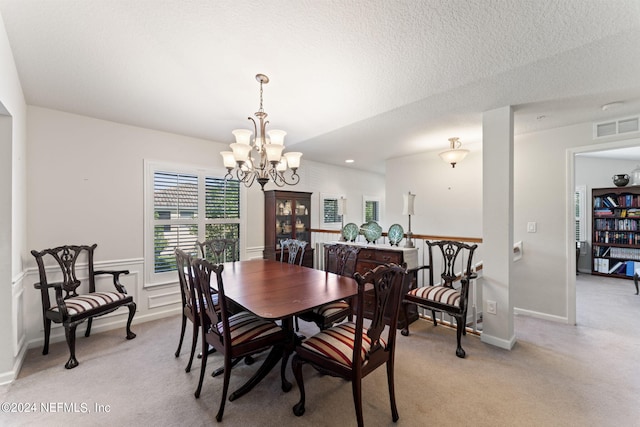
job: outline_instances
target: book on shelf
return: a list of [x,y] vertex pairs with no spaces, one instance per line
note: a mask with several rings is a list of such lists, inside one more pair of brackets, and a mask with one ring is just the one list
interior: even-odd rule
[[618,261],[614,266],[610,268],[608,272],[610,274],[619,272],[618,271],[619,268],[624,265],[625,269],[626,267],[622,261]]

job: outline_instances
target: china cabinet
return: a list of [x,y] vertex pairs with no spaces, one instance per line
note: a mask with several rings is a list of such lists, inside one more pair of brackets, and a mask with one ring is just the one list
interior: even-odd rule
[[305,251],[302,265],[313,268],[313,249],[311,245],[311,234],[310,230],[311,222],[311,193],[305,192],[299,192],[273,190],[264,192],[265,200],[265,229],[264,258],[280,260],[280,241],[284,239],[296,239],[308,242]]

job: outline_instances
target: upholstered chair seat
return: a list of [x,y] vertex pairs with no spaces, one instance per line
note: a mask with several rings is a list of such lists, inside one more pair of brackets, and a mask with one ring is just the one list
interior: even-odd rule
[[[347,301],[342,300],[324,305],[316,308],[312,310],[314,313],[324,317],[329,317],[341,312],[345,312],[344,317],[342,320],[348,316],[348,312],[351,308],[350,304]],[[339,322],[341,320],[335,320],[335,322]]]
[[[98,310],[110,304],[116,303],[128,297],[126,294],[118,292],[93,292],[66,299],[65,304],[68,315],[76,315],[87,312]],[[50,308],[49,311],[56,312],[60,311],[57,305]]]
[[446,286],[429,286],[425,287],[420,287],[412,290],[407,293],[408,295],[449,305],[458,307],[460,306],[461,294],[460,290],[453,289]]
[[[301,346],[345,366],[349,368],[353,366],[353,355],[356,332],[356,326],[354,322],[346,322],[325,330],[304,341]],[[371,347],[371,340],[367,334],[368,330],[365,327],[362,332],[362,345],[360,353],[363,365],[366,364]],[[384,350],[386,347],[386,341],[380,338],[380,345]]]
[[[265,320],[245,311],[244,311],[229,317],[229,328],[232,346],[247,342],[254,339],[266,337],[271,334],[282,332],[282,328],[272,321]],[[216,326],[220,334],[223,334],[224,322],[219,322]]]

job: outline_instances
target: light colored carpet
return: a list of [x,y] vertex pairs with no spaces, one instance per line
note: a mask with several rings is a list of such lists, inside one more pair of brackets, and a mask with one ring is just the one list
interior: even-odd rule
[[[637,397],[640,393],[640,334],[636,325],[640,314],[640,299],[629,280],[608,280],[581,274],[578,283],[578,326],[571,326],[520,316],[516,318],[517,345],[510,352],[482,343],[477,336],[467,335],[462,343],[468,355],[466,359],[455,358],[455,331],[423,320],[413,323],[410,337],[398,336],[396,359],[396,391],[400,419],[396,425],[391,420],[385,370],[381,369],[365,379],[363,385],[363,407],[365,424],[371,426],[610,426],[637,425],[640,413]],[[77,343],[78,367],[69,371],[62,367],[68,356],[66,343],[52,344],[49,356],[42,356],[40,348],[29,350],[20,376],[14,383],[0,388],[0,401],[18,404],[35,403],[38,412],[21,414],[0,412],[0,426],[202,426],[215,424],[222,380],[206,375],[200,400],[193,397],[201,361],[196,360],[190,373],[184,372],[188,356],[188,344],[184,345],[179,359],[174,357],[179,331],[179,317],[134,325],[137,338],[131,342],[124,339],[124,329],[97,334],[87,339],[79,335]],[[350,384],[339,379],[317,375],[311,367],[304,370],[307,395],[306,413],[300,419],[291,413],[299,396],[290,369],[287,376],[295,385],[289,393],[282,393],[277,369],[247,395],[233,402],[227,402],[222,424],[229,426],[347,426],[356,425]],[[265,357],[260,355],[253,366],[239,365],[232,372],[231,391],[246,381]],[[208,373],[221,364],[220,355],[209,358]],[[302,332],[308,335],[317,331],[313,325],[301,321]],[[61,412],[43,413],[40,404],[50,404]],[[81,411],[86,407],[88,413],[66,411],[60,404]]]

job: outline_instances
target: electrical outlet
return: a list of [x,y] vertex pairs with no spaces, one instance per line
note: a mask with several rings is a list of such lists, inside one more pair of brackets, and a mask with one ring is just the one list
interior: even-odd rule
[[490,314],[496,315],[497,313],[497,305],[496,301],[488,300],[487,301],[487,313]]

